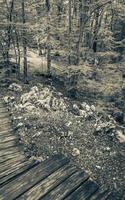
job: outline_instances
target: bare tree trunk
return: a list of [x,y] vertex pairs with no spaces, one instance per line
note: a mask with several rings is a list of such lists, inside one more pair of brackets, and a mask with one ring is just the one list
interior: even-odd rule
[[93,35],[94,33],[93,46],[93,50],[96,54],[97,50],[97,37],[99,25],[99,10],[97,9],[95,13],[95,25]]
[[17,31],[16,23],[17,15],[18,14],[14,15],[14,20],[15,24],[14,27],[14,33],[15,43],[15,47],[17,51],[17,60],[16,73],[18,79],[20,79],[20,49],[19,38],[18,34],[20,33]]
[[72,23],[71,16],[71,7],[72,3],[71,5],[71,0],[69,0],[69,24],[68,37],[69,37],[68,44],[69,51],[68,58],[68,64],[71,65],[71,21]]
[[12,26],[11,28],[12,17],[14,5],[14,0],[11,0],[10,2],[10,6],[8,7],[8,4],[6,0],[6,4],[8,8],[8,17],[7,16],[8,20],[9,25],[8,23],[7,34],[7,43],[6,58],[6,66],[8,70],[8,75],[10,75],[10,71],[9,66],[10,63],[9,54],[11,42],[11,32]]
[[49,77],[51,74],[51,55],[50,52],[51,54],[51,50],[48,44],[47,51],[47,73]]
[[39,56],[43,55],[42,54],[41,45],[40,44],[40,40],[37,36],[36,40],[37,38],[37,44]]
[[48,25],[47,32],[47,75],[50,76],[51,74],[51,53],[50,38],[50,26],[49,22],[50,24],[50,19],[49,15],[50,11],[50,1],[48,0],[46,0],[46,4],[47,14],[47,27]]
[[76,51],[77,57],[77,64],[79,64],[80,60],[80,45],[82,41],[82,37],[83,33],[82,35],[83,31],[83,0],[81,0],[79,7],[79,23],[78,21],[79,32],[77,46],[77,53]]
[[80,60],[80,47],[83,42],[84,31],[86,19],[87,19],[87,15],[89,10],[87,2],[87,0],[81,0],[79,6],[79,26],[78,24],[79,29],[79,33],[76,51],[78,52],[76,52],[77,56],[77,64],[79,64]]
[[[27,83],[28,83],[28,73],[27,58],[27,45],[26,34],[25,27],[23,27],[23,50],[24,64],[24,82]],[[26,21],[25,18],[25,5],[24,0],[22,0],[22,17],[23,25],[25,26]]]
[[18,57],[17,68],[17,76],[20,80],[20,48],[18,34],[16,30],[15,29],[16,40],[16,44],[18,53]]

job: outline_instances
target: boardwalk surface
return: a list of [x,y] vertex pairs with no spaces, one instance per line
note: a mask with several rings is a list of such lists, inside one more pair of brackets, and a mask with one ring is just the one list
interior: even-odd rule
[[3,102],[1,97],[0,99],[0,200],[12,200],[16,199],[21,200],[25,199],[30,200],[36,200],[40,199],[47,200],[64,200],[62,199],[71,200],[100,200],[109,199],[109,192],[103,188],[100,189],[96,183],[82,170],[77,167],[74,162],[70,160],[66,157],[62,155],[56,155],[41,163],[29,160],[25,157],[18,147],[17,138],[12,129],[9,120],[9,115],[7,110]]

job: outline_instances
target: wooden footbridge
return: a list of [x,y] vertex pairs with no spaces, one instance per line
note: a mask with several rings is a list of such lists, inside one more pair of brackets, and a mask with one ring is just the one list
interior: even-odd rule
[[19,148],[18,141],[16,135],[14,135],[14,132],[11,127],[9,116],[7,109],[2,101],[2,97],[0,97],[0,200],[12,200],[16,199],[21,200],[39,200],[37,199],[46,200],[90,200],[104,200],[109,199],[110,193],[103,188],[101,188],[89,177],[87,173],[77,167],[73,161],[66,157],[62,155],[56,155],[43,162],[39,163],[26,158]]

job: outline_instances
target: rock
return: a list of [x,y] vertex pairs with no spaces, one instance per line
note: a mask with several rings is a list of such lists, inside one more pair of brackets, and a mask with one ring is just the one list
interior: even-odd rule
[[18,85],[20,84],[13,83],[9,86],[9,90],[11,90],[15,92],[21,92],[22,90],[22,86]]
[[62,97],[64,95],[60,92],[58,92],[58,95]]
[[81,110],[79,110],[80,116],[82,116],[86,117],[87,115],[86,111],[84,110],[79,109]]
[[29,106],[31,106],[33,105],[29,102],[24,103],[26,104],[20,104],[19,107],[25,108]]
[[68,135],[69,137],[73,136],[73,132],[72,131],[68,131]]
[[101,169],[101,166],[97,165],[96,164],[96,168]]
[[21,99],[21,101],[23,104],[27,102],[29,99],[29,93],[26,93],[22,95],[20,99]]
[[36,160],[39,162],[43,162],[45,159],[41,156],[37,157],[36,156]]
[[110,151],[111,150],[110,147],[106,147],[106,151]]
[[33,105],[30,105],[26,107],[26,110],[29,112],[33,111],[37,108]]
[[73,109],[78,110],[79,110],[79,108],[77,104],[73,104]]
[[73,108],[72,112],[77,115],[79,115],[79,108],[77,104],[73,104]]
[[118,122],[122,124],[123,124],[124,120],[124,113],[120,111],[114,111],[113,114],[114,119]]
[[80,150],[76,148],[73,148],[72,154],[75,158],[75,156],[79,156],[80,154]]
[[18,128],[23,126],[23,123],[21,122],[17,124],[17,126]]
[[101,131],[101,126],[98,125],[96,128],[97,133],[99,131]]
[[35,93],[39,91],[38,87],[36,86],[35,86],[31,88],[31,91],[35,92]]
[[88,105],[86,105],[85,109],[86,107],[86,111],[90,111],[90,106]]
[[14,101],[15,99],[15,97],[11,96],[5,96],[3,99],[5,103],[10,103]]
[[89,117],[90,116],[93,116],[93,112],[91,111],[87,113]]
[[5,103],[8,103],[9,101],[9,96],[5,96],[3,99]]
[[72,123],[71,121],[70,121],[65,125],[68,127],[73,124]]
[[39,99],[36,103],[37,105],[48,110],[49,112],[50,108],[50,98],[45,98],[47,99]]
[[46,103],[45,102],[44,107],[48,112],[50,109],[50,105]]
[[118,132],[117,130],[116,137],[119,141],[121,143],[125,143],[125,134],[121,133],[123,132],[119,130]]
[[93,112],[97,111],[96,110],[96,109],[94,105],[90,105],[92,106],[90,107]]
[[81,105],[83,109],[85,108],[87,104],[85,103],[87,102],[83,102]]

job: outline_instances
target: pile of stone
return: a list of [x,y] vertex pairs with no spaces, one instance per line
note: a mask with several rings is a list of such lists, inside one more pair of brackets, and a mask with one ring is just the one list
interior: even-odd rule
[[[81,102],[73,102],[63,96],[63,93],[57,92],[55,88],[39,84],[32,87],[30,89],[28,92],[23,92],[23,88],[19,85],[14,83],[8,87],[11,92],[11,94],[5,97],[4,96],[4,101],[9,105],[13,114],[13,120],[17,129],[21,139],[27,148],[31,148],[31,146],[35,143],[36,147],[38,145],[38,149],[41,148],[41,144],[38,144],[38,140],[39,141],[48,135],[49,139],[61,141],[63,137],[70,143],[72,147],[71,154],[74,156],[79,156],[80,152],[79,147],[75,145],[74,139],[74,135],[81,134],[87,131],[88,134],[98,133],[111,133],[115,134],[116,130],[116,123],[114,119],[110,116],[104,117],[102,113],[101,115],[96,111],[96,107],[85,102],[79,103]],[[18,93],[18,98],[16,97]]]

